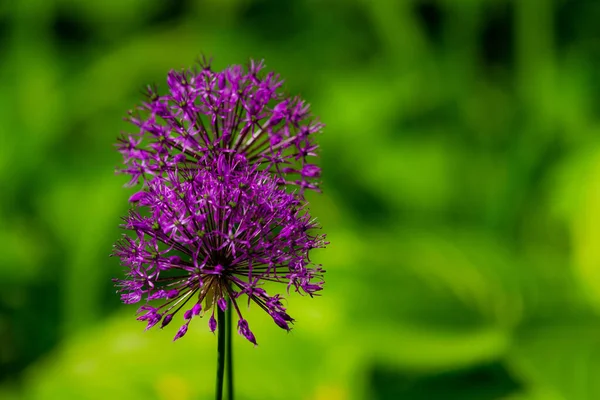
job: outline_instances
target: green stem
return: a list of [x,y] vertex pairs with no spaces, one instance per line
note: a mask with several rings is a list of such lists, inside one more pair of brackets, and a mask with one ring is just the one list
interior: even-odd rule
[[233,327],[232,322],[232,315],[233,313],[231,299],[228,299],[228,303],[226,311],[227,322],[226,333],[227,337],[226,341],[227,369],[228,395],[228,400],[234,400],[233,367],[232,337],[232,331]]
[[226,326],[225,313],[216,305],[217,311],[218,340],[217,349],[218,356],[217,363],[217,369],[216,392],[216,400],[223,400],[223,384],[224,376],[225,354],[225,332],[227,328]]

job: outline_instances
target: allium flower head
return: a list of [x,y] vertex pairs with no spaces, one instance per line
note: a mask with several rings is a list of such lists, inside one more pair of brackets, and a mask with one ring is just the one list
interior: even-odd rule
[[280,294],[269,295],[262,286],[266,282],[278,282],[295,291],[312,295],[321,290],[323,269],[309,261],[309,250],[325,247],[324,235],[312,234],[317,225],[310,216],[302,198],[281,188],[273,175],[258,164],[250,164],[243,155],[222,152],[209,164],[179,170],[177,164],[148,180],[143,190],[133,195],[131,199],[133,206],[123,226],[133,234],[124,236],[115,247],[114,253],[128,269],[126,279],[117,281],[124,303],[147,302],[139,310],[139,320],[146,321],[148,329],[158,324],[163,327],[170,323],[176,315],[182,315],[183,324],[175,336],[175,341],[187,332],[190,321],[195,317],[209,314],[208,323],[210,330],[215,331],[217,324],[214,315],[217,306],[224,311],[229,298],[239,318],[238,332],[256,345],[256,340],[241,312],[242,299],[255,303],[269,314],[277,325],[288,331],[293,320],[287,313]]
[[246,69],[236,64],[218,72],[213,71],[205,60],[197,69],[169,72],[167,79],[168,93],[160,95],[156,88],[148,87],[147,92],[148,99],[127,119],[139,128],[139,132],[123,135],[119,140],[119,150],[123,154],[127,167],[121,171],[131,175],[131,185],[135,184],[141,179],[147,182],[152,176],[198,164],[215,158],[218,153],[225,151],[244,155],[250,163],[259,163],[275,175],[277,183],[297,185],[301,193],[306,189],[317,189],[321,169],[310,162],[310,157],[315,156],[317,147],[313,140],[314,134],[320,131],[323,125],[311,117],[309,105],[298,97],[290,98],[281,93],[282,80],[274,73],[263,74],[264,64],[251,61]]

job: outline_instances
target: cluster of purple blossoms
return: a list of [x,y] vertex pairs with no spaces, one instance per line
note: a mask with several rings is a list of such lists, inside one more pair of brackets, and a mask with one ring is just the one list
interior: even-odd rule
[[314,134],[320,132],[323,125],[311,117],[308,104],[298,97],[289,98],[279,91],[283,83],[275,73],[263,74],[264,64],[251,61],[247,69],[237,64],[219,72],[214,72],[206,61],[197,69],[169,72],[167,79],[169,94],[159,95],[155,88],[147,87],[147,100],[127,119],[139,128],[139,133],[124,135],[119,139],[119,149],[124,156],[127,167],[121,171],[131,174],[131,185],[172,170],[181,164],[194,165],[216,158],[217,154],[224,151],[244,155],[249,163],[259,163],[275,175],[280,185],[291,184],[299,187],[301,193],[306,189],[317,190],[320,168],[309,162],[309,157],[315,157],[317,146],[313,141]]
[[[309,250],[326,246],[325,235],[312,233],[318,226],[308,213],[301,190],[318,188],[314,180],[321,170],[305,161],[317,149],[308,136],[322,129],[320,123],[301,122],[308,117],[308,106],[298,99],[290,100],[281,97],[276,90],[281,84],[273,74],[258,78],[262,64],[251,63],[247,74],[237,65],[215,74],[206,65],[198,72],[169,73],[168,80],[170,95],[159,96],[151,92],[151,100],[142,107],[148,111],[148,119],[130,118],[140,129],[139,134],[122,137],[119,146],[128,167],[123,171],[133,176],[130,185],[142,180],[143,188],[131,197],[132,208],[122,227],[130,231],[116,245],[113,253],[127,269],[126,279],[116,280],[123,303],[147,302],[138,311],[138,320],[147,321],[147,329],[159,324],[164,328],[181,309],[184,322],[173,340],[184,336],[192,318],[210,313],[208,324],[211,331],[217,330],[216,308],[225,311],[229,301],[238,316],[238,332],[256,345],[256,340],[240,310],[239,303],[243,296],[266,311],[281,328],[288,330],[293,320],[287,313],[280,294],[269,295],[262,286],[267,282],[279,282],[299,293],[313,295],[322,289],[324,271],[309,260]],[[300,194],[286,191],[284,184],[299,185]],[[300,177],[290,181],[292,173]]]

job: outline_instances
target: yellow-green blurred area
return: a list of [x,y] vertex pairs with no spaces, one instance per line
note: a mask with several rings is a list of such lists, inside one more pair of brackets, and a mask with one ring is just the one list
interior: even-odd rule
[[4,0],[0,10],[0,399],[127,399],[164,400],[211,399],[214,395],[217,338],[209,332],[206,320],[196,320],[183,340],[171,342],[178,325],[143,332],[145,324],[134,320],[137,307],[121,305],[110,278],[123,276],[123,269],[109,253],[122,232],[118,227],[134,189],[122,188],[128,177],[113,174],[122,160],[113,145],[120,131],[133,129],[121,118],[142,99],[144,85],[155,83],[164,91],[167,70],[191,66],[201,53],[213,57],[215,69],[259,58],[286,80],[285,91],[303,96],[327,126],[320,138],[323,194],[310,194],[311,211],[321,222],[331,244],[313,256],[327,270],[325,291],[315,300],[291,294],[288,306],[297,323],[288,335],[256,306],[245,312],[260,344],[256,348],[239,336],[234,337],[237,400],[370,400],[573,400],[600,399],[600,14],[600,1],[502,0],[373,1],[361,0],[214,0]]

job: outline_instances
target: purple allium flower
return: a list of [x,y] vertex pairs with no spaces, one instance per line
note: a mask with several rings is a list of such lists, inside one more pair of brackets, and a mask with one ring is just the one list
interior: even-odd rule
[[[209,314],[209,329],[214,332],[218,325],[213,315],[218,307],[223,311],[227,306],[227,299],[231,299],[233,309],[239,315],[238,332],[256,345],[256,340],[240,310],[240,297],[245,296],[267,312],[279,327],[289,330],[293,319],[287,314],[280,295],[269,295],[262,287],[265,282],[279,282],[300,293],[314,294],[322,289],[323,269],[309,260],[309,250],[326,246],[325,235],[311,233],[319,226],[309,215],[303,198],[280,187],[271,173],[257,164],[250,164],[243,155],[221,152],[211,165],[198,164],[195,168],[178,169],[177,164],[148,180],[143,190],[132,197],[133,207],[122,226],[133,234],[124,236],[115,246],[114,253],[128,269],[126,279],[116,281],[120,289],[122,301],[129,304],[146,299],[146,304],[140,307],[138,320],[147,321],[147,330],[162,321],[161,328],[170,323],[174,315],[183,309],[183,323],[174,340],[184,336],[193,317]],[[148,305],[154,301],[161,301],[156,305]]]
[[291,184],[299,186],[301,194],[306,189],[317,190],[320,168],[310,162],[309,157],[315,156],[317,147],[313,140],[314,134],[320,132],[323,125],[311,117],[308,104],[298,97],[290,98],[281,93],[282,80],[272,72],[263,75],[264,63],[251,61],[247,69],[237,64],[218,72],[212,71],[210,63],[204,61],[198,69],[169,72],[167,77],[168,93],[160,96],[155,88],[147,87],[148,99],[127,119],[139,128],[139,132],[121,135],[118,146],[127,167],[120,171],[131,175],[131,186],[141,179],[147,183],[151,178],[176,169],[180,171],[214,159],[219,152],[227,151],[245,156],[250,163],[261,163],[262,167],[269,170],[276,176],[278,185]]

